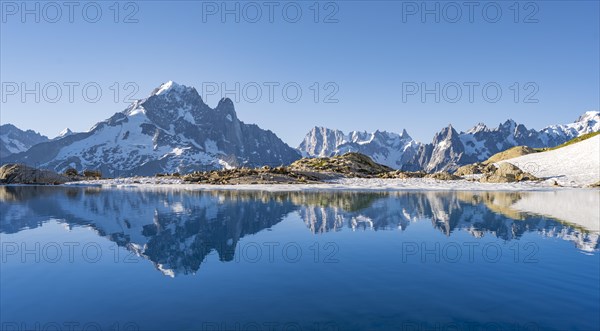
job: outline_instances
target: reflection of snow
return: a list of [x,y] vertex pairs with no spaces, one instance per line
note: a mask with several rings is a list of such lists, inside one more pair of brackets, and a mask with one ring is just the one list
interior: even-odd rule
[[358,216],[352,218],[351,221],[351,226],[354,231],[360,224],[365,224],[367,228],[372,229],[374,224],[372,219],[368,217],[362,215],[358,215]]
[[521,199],[511,206],[511,208],[520,211],[546,216],[576,225],[581,226],[591,231],[600,232],[600,191],[596,190],[561,190],[563,191],[545,192],[532,192],[522,193]]

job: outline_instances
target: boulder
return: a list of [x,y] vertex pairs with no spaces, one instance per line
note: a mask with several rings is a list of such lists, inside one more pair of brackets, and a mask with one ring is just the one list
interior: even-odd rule
[[412,172],[408,171],[394,170],[396,171],[392,171],[379,174],[378,177],[386,179],[398,179],[417,178],[421,178],[425,177],[426,173],[424,172]]
[[371,177],[394,171],[392,168],[379,164],[375,162],[367,156],[359,153],[352,152],[332,157],[314,158],[305,158],[298,160],[291,164],[289,168],[294,171],[304,171],[322,173],[333,173],[342,175],[348,177]]
[[459,176],[472,175],[484,173],[483,172],[484,165],[480,163],[473,163],[475,164],[471,164],[459,167],[454,173],[454,175]]
[[435,173],[426,175],[425,178],[430,178],[438,180],[456,180],[461,179],[461,177],[451,174],[447,172],[437,172]]
[[524,172],[519,168],[512,164],[505,162],[498,165],[493,165],[496,170],[487,172],[484,176],[481,177],[480,182],[497,183],[503,183],[516,182],[530,180],[538,180],[538,178],[528,173]]
[[37,169],[21,164],[7,164],[0,167],[0,183],[7,184],[62,184],[71,180],[70,178],[64,175],[59,174],[53,171],[44,169]]

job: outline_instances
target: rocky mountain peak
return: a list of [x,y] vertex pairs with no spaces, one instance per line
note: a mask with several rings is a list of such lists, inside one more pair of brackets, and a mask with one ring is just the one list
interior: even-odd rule
[[442,141],[458,139],[458,135],[457,131],[453,128],[451,124],[450,124],[435,135],[433,141],[434,144]]
[[474,134],[480,132],[484,132],[489,131],[489,129],[485,124],[480,122],[472,128],[467,131],[467,133]]
[[151,94],[151,96],[158,95],[164,95],[174,93],[180,94],[185,93],[193,88],[178,84],[173,81],[169,81],[162,84],[158,87],[153,90]]
[[517,124],[514,120],[510,119],[509,119],[499,125],[499,129],[503,130],[504,131],[514,131],[515,128]]
[[600,111],[594,110],[592,111],[588,111],[586,112],[577,118],[576,122],[600,122]]
[[412,138],[408,133],[406,130],[407,129],[403,129],[402,133],[400,135],[401,138],[404,139],[411,139],[412,141]]
[[234,108],[234,104],[232,100],[229,98],[225,97],[225,98],[220,99],[216,108],[218,110],[225,110],[232,109]]
[[68,128],[63,129],[58,135],[57,138],[59,138],[67,136],[73,134],[73,131]]

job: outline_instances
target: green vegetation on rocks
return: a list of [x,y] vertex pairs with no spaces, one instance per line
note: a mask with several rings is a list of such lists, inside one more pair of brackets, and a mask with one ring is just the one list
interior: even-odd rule
[[493,155],[487,160],[482,163],[484,164],[491,164],[521,156],[537,152],[537,150],[526,146],[516,146],[511,148]]
[[567,146],[574,144],[593,137],[600,134],[600,130],[599,132],[596,132],[588,133],[572,139],[560,145],[553,147],[549,148],[537,149],[537,151],[547,151],[554,150]]

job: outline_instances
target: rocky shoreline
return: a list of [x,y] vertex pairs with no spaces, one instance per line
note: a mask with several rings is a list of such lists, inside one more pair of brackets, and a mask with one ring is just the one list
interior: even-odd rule
[[[461,180],[478,181],[484,183],[509,183],[525,181],[536,181],[540,179],[528,173],[523,172],[517,167],[508,163],[503,163],[499,165],[491,164],[475,164],[461,167],[453,174],[446,172],[429,173],[395,170],[384,165],[378,164],[365,155],[357,153],[347,153],[343,155],[326,158],[304,158],[294,162],[288,166],[249,168],[242,167],[230,169],[195,172],[186,175],[174,174],[159,174],[155,176],[179,180],[183,183],[194,184],[225,185],[284,184],[318,184],[337,179],[365,178],[390,179],[409,179],[420,178],[444,181]],[[38,169],[18,164],[11,164],[0,167],[0,184],[33,184],[54,185],[100,178],[102,174],[92,171],[84,171],[82,175],[71,169],[67,170],[64,174],[58,174],[50,170]]]

